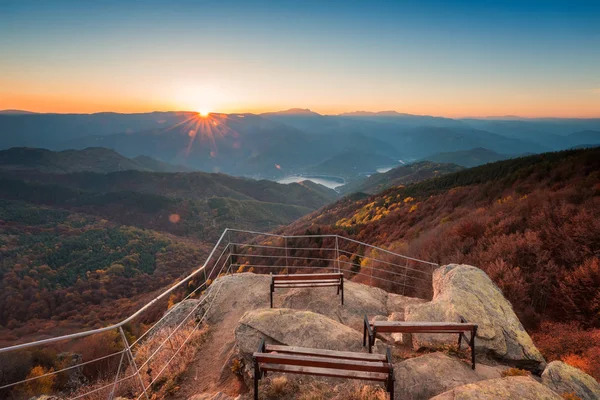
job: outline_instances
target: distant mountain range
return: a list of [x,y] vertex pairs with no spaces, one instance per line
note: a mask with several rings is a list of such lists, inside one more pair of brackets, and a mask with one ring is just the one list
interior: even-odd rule
[[419,160],[434,154],[469,150],[481,147],[500,154],[518,155],[570,148],[577,145],[600,143],[600,119],[460,119],[404,114],[395,111],[371,112],[360,111],[336,115],[322,115],[306,109],[292,109],[284,111],[259,114],[211,114],[206,118],[192,112],[161,112],[138,114],[101,113],[97,114],[52,114],[0,113],[0,150],[15,147],[41,147],[53,150],[82,149],[93,147],[110,148],[131,159],[144,155],[161,162],[207,172],[221,172],[233,175],[274,179],[293,174],[344,174],[351,179],[374,173],[379,166],[390,164],[390,160]]

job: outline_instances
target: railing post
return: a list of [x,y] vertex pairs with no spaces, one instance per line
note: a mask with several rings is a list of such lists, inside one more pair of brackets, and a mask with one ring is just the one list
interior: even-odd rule
[[339,251],[338,239],[338,235],[336,235],[335,240],[336,259],[337,269],[338,274],[340,271]]
[[117,372],[115,377],[115,381],[114,382],[113,387],[109,396],[109,400],[112,400],[114,397],[115,392],[120,373],[121,369],[121,368],[125,354],[125,348],[121,354],[121,356]]
[[149,400],[149,397],[147,393],[142,379],[139,373],[139,369],[137,367],[135,360],[131,351],[131,348],[126,337],[122,328],[120,325],[119,330],[119,331],[127,351],[128,356],[130,364],[132,365],[138,378],[144,394],[147,400]]
[[289,273],[288,256],[287,238],[287,236],[285,236],[284,239],[285,253],[285,257],[286,273]]
[[407,276],[408,263],[408,259],[404,262],[406,263],[405,266],[404,273],[403,288],[402,295],[405,296],[405,292]]
[[224,266],[228,264],[227,263],[229,260],[229,264],[226,270],[226,273],[229,273],[231,271],[232,261],[231,242],[231,233],[229,230],[227,233],[227,243],[225,249],[228,250],[228,255],[225,260],[224,262]]

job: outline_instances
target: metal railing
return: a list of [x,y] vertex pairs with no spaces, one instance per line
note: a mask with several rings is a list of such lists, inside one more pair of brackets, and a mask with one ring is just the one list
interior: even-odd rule
[[[0,348],[0,398],[19,399],[59,391],[64,398],[112,399],[122,393],[130,397],[148,399],[170,375],[181,373],[187,359],[193,358],[193,354],[182,353],[188,343],[198,337],[214,300],[220,291],[222,284],[216,278],[222,275],[245,272],[266,273],[289,273],[328,270],[342,272],[345,278],[375,286],[400,294],[426,298],[430,297],[432,272],[437,264],[405,256],[392,251],[339,235],[302,235],[288,236],[228,228],[224,230],[202,266],[161,293],[124,320],[105,327],[47,339]],[[38,369],[35,374],[11,373],[11,361],[29,357],[33,351],[68,352],[74,341],[110,334],[113,342],[120,341],[123,348],[88,360],[82,360],[55,368]],[[71,379],[74,373],[86,383],[67,389],[56,382]],[[85,369],[97,365],[91,377],[84,375]],[[176,296],[179,301],[173,305],[169,296]],[[185,359],[180,363],[174,362],[178,356]],[[7,376],[18,376],[7,382]]]

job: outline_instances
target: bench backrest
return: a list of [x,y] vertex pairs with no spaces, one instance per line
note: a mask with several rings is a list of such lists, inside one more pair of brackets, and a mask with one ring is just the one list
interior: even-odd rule
[[477,328],[477,324],[465,323],[426,322],[415,322],[393,321],[374,321],[371,325],[377,332],[386,333],[394,332],[415,333],[447,333],[470,332]]
[[343,273],[320,273],[318,274],[290,274],[276,275],[272,275],[274,281],[301,281],[320,280],[343,279]]

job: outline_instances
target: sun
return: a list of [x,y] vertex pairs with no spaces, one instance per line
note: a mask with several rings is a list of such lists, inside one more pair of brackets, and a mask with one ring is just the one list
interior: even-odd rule
[[209,116],[210,112],[208,109],[200,109],[199,108],[198,113],[201,117],[205,117]]

